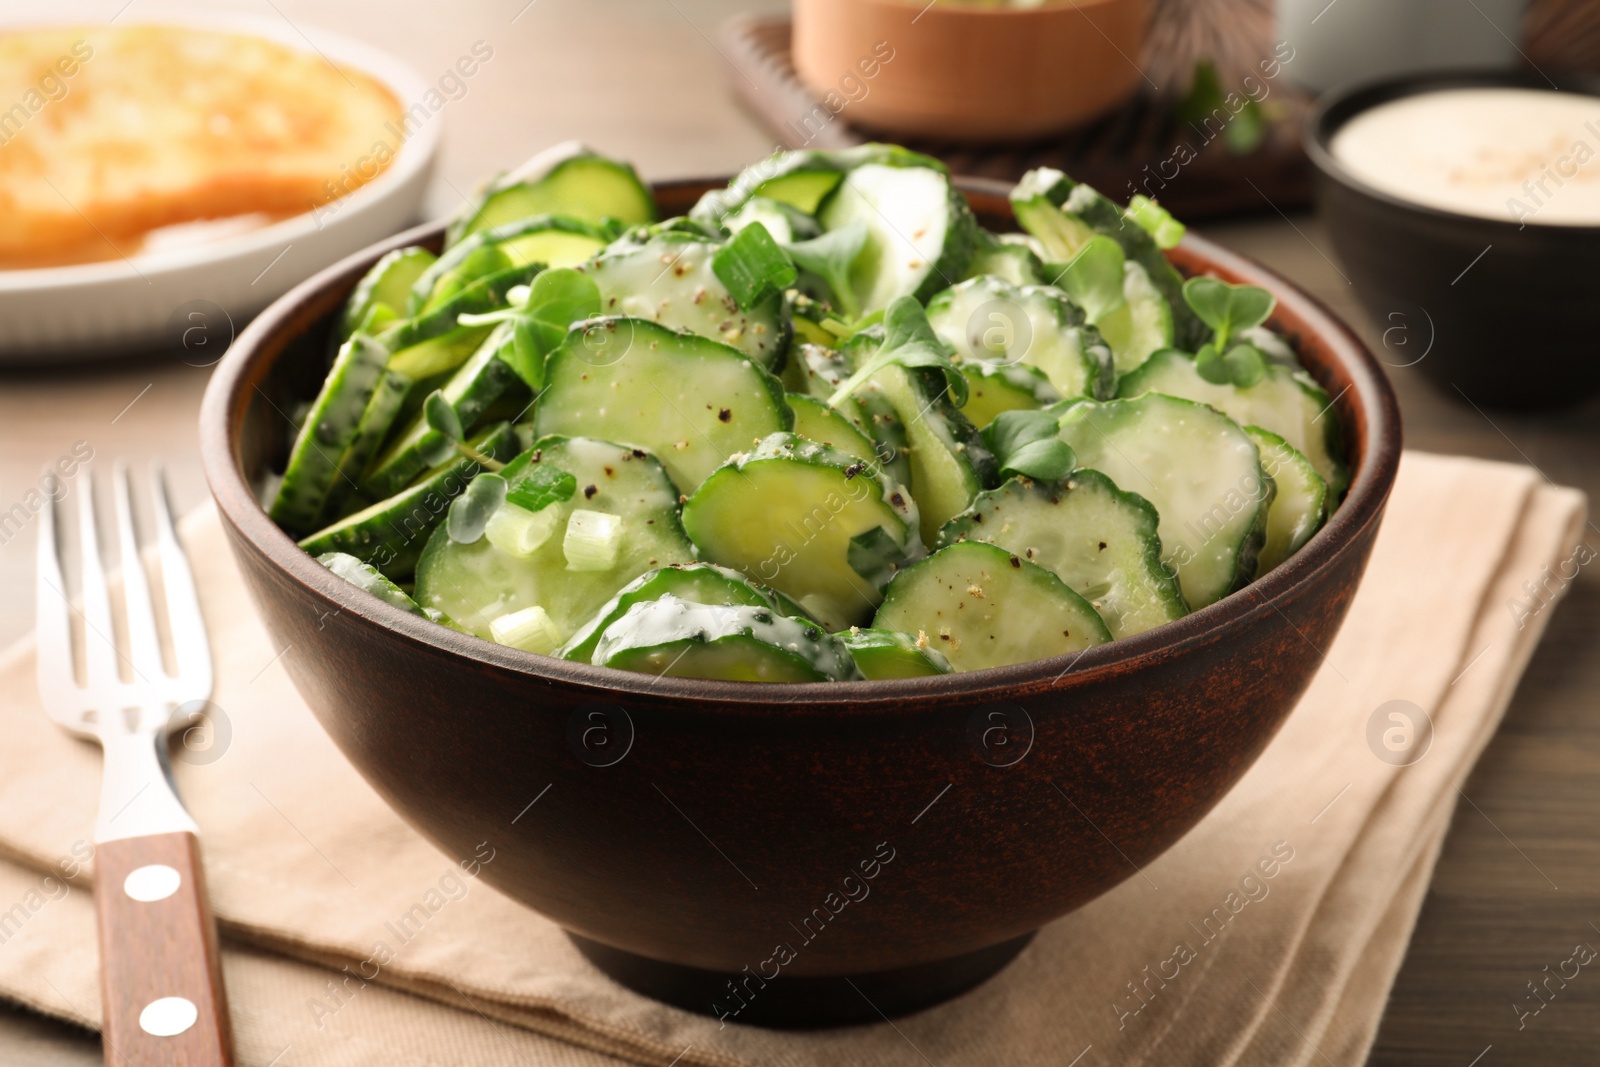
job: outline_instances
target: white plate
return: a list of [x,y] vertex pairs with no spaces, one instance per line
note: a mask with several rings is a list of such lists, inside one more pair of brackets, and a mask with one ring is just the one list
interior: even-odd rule
[[[353,193],[316,211],[243,232],[165,251],[146,251],[128,258],[79,265],[0,271],[0,365],[35,365],[184,345],[194,361],[214,362],[249,318],[305,277],[417,221],[439,142],[441,116],[435,115],[414,129],[383,173]],[[134,6],[117,24],[160,24],[248,33],[303,51],[316,50],[331,61],[363,71],[390,88],[404,110],[421,100],[429,86],[408,66],[388,54],[353,40],[305,25],[200,7],[144,11]],[[6,15],[3,28],[38,25],[71,25],[78,19],[51,4],[43,11]]]

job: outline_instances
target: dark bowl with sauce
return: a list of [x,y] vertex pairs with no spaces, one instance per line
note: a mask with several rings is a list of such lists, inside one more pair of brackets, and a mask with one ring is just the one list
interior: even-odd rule
[[[1534,71],[1465,71],[1404,76],[1335,90],[1322,98],[1307,127],[1306,148],[1316,172],[1316,202],[1344,270],[1384,338],[1382,360],[1394,367],[1413,366],[1450,396],[1482,408],[1533,409],[1572,406],[1600,392],[1600,225],[1524,224],[1457,213],[1402,199],[1366,184],[1335,158],[1329,146],[1341,127],[1356,115],[1388,102],[1431,91],[1470,88],[1552,89],[1552,82]],[[1556,75],[1554,89],[1600,97],[1600,78]]]
[[[357,280],[385,251],[411,243],[440,245],[442,225],[404,233],[315,277],[275,304],[240,335],[211,380],[200,422],[207,477],[242,572],[273,639],[298,651],[284,662],[304,699],[351,762],[404,818],[451,856],[493,841],[497,861],[482,874],[501,891],[564,926],[591,961],[629,987],[689,1009],[777,1027],[839,1025],[917,1010],[964,991],[1006,965],[1040,927],[1114,887],[1182,838],[1246,772],[1293,708],[1338,630],[1367,563],[1399,462],[1401,430],[1395,396],[1371,352],[1312,298],[1264,268],[1192,236],[1170,254],[1181,270],[1265,286],[1278,296],[1273,325],[1291,336],[1343,425],[1353,478],[1344,504],[1298,554],[1248,588],[1163,627],[1079,654],[969,673],[895,681],[769,685],[645,676],[533,655],[443,628],[372,597],[329,573],[266,517],[251,488],[287,450],[286,400],[314,393],[325,369],[325,332]],[[960,185],[990,229],[1013,230],[1006,185],[966,180]],[[657,185],[663,214],[683,213],[714,181]]]

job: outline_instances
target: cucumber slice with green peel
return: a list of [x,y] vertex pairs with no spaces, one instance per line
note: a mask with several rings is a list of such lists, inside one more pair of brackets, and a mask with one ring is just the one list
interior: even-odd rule
[[822,202],[843,181],[844,169],[831,153],[811,150],[801,150],[777,154],[748,167],[734,178],[726,188],[708,191],[690,212],[690,217],[715,228],[753,198],[760,197],[787,205],[814,216]]
[[[872,443],[876,463],[890,481],[910,487],[911,467],[905,426],[883,393],[875,384],[868,382],[832,409]],[[853,369],[849,356],[840,350],[818,345],[803,345],[797,354],[804,369],[802,388],[806,394],[824,403],[850,375]]]
[[915,504],[860,458],[789,433],[778,433],[765,438],[753,451],[735,456],[703,482],[683,506],[683,524],[706,560],[739,570],[752,580],[787,594],[832,631],[865,621],[881,598],[878,586],[887,572],[921,553]]
[[1181,347],[1197,349],[1209,338],[1209,331],[1189,307],[1182,294],[1183,279],[1148,232],[1124,214],[1124,210],[1090,186],[1077,182],[1054,168],[1038,168],[1026,173],[1010,195],[1018,223],[1044,245],[1049,262],[1069,263],[1095,233],[1116,239],[1129,261],[1138,263],[1168,304],[1173,317],[1174,336]]
[[1297,371],[1304,370],[1297,354],[1287,339],[1265,326],[1257,326],[1240,332],[1238,336],[1241,341],[1247,342],[1255,347],[1270,361]]
[[1253,579],[1274,492],[1273,480],[1264,473],[1256,444],[1231,418],[1203,404],[1158,393],[1147,393],[1135,398],[1104,402],[1078,401],[1062,413],[1060,436],[1075,449],[1080,466],[1104,473],[1120,488],[1146,498],[1157,510],[1164,563],[1176,572],[1185,601],[1196,611],[1243,587]]
[[1059,289],[1046,286],[1017,286],[993,276],[981,276],[958,284],[932,298],[928,308],[929,321],[942,341],[952,346],[963,360],[1027,364],[1040,368],[1063,397],[1084,396],[1101,399],[1113,395],[1116,383],[1113,355],[1095,328],[1087,324],[1083,312]]
[[713,270],[713,259],[720,246],[681,234],[667,232],[641,245],[616,246],[584,267],[600,289],[604,314],[650,320],[668,327],[686,330],[736,348],[769,369],[778,367],[788,345],[790,331],[782,293],[772,293],[748,310],[741,309]]
[[[450,503],[483,468],[478,462],[466,456],[459,455],[433,468],[407,488],[341,518],[299,542],[301,548],[313,554],[341,551],[371,564],[398,581],[409,580],[431,531],[444,520]],[[516,433],[509,424],[501,423],[483,430],[466,443],[476,451],[498,461],[509,460],[522,450]]]
[[[574,267],[588,261],[610,242],[610,233],[598,226],[567,217],[542,215],[477,232],[451,247],[414,280],[403,307],[411,315],[436,307],[477,279],[512,268],[539,264],[545,267]],[[475,264],[499,265],[487,271]]]
[[744,205],[722,219],[722,228],[731,234],[736,234],[753,222],[762,222],[775,242],[786,244],[812,239],[820,235],[821,228],[815,217],[785,202],[758,196],[750,198]]
[[964,275],[976,241],[977,225],[969,207],[942,167],[869,163],[853,168],[821,209],[819,219],[826,230],[840,230],[856,222],[866,226],[867,242],[851,266],[850,280],[857,306],[863,315],[884,309],[898,296],[913,295],[923,302]]
[[496,182],[478,196],[474,203],[449,225],[446,246],[454,246],[472,233],[537,215],[561,215],[597,225],[612,218],[627,226],[651,222],[657,217],[654,202],[647,188],[630,165],[605,158],[579,145],[562,146],[520,174],[511,175]]
[[1037,285],[1045,282],[1045,266],[1037,255],[1028,245],[1001,240],[997,235],[980,230],[975,250],[967,267],[964,280],[985,275],[995,276],[1015,286]]
[[1054,484],[1015,478],[979,496],[972,508],[947,524],[940,533],[939,546],[971,540],[995,545],[1049,570],[1091,603],[1114,638],[1130,636],[1188,614],[1174,573],[1163,563],[1157,511],[1142,497],[1122,490],[1099,471],[1083,469]]
[[793,432],[798,435],[834,448],[875,465],[879,462],[877,446],[845,416],[814,397],[789,392],[785,398],[795,417]]
[[1136,396],[1146,392],[1159,392],[1207,404],[1230,416],[1242,426],[1256,425],[1280,436],[1310,461],[1331,490],[1330,506],[1336,504],[1349,480],[1342,439],[1342,427],[1326,392],[1307,374],[1270,362],[1262,379],[1250,387],[1211,383],[1200,375],[1192,356],[1169,348],[1152,355],[1148,362],[1119,382],[1119,396]]
[[568,640],[556,654],[563,658],[589,663],[603,632],[636,604],[656,600],[668,594],[693,603],[712,605],[741,605],[767,608],[781,615],[805,618],[806,614],[797,603],[780,593],[752,584],[736,571],[708,563],[699,562],[674,565],[646,573],[624,587]]
[[1062,397],[1044,373],[1036,367],[1022,363],[1008,364],[966,360],[958,364],[968,383],[968,399],[960,411],[980,431],[1003,411],[1042,408],[1060,401]]
[[944,547],[895,576],[874,619],[873,626],[926,638],[959,672],[1031,661],[1074,652],[1112,640],[1110,633],[1092,606],[1051,572],[998,546],[969,541]]
[[1172,346],[1173,340],[1173,324],[1172,311],[1166,299],[1151,281],[1148,274],[1140,264],[1130,260],[1124,264],[1123,293],[1126,303],[1102,317],[1095,324],[1111,350],[1117,375],[1127,374],[1143,364],[1153,352]]
[[850,681],[861,677],[849,652],[840,641],[812,622],[783,616],[764,606],[698,604],[667,593],[656,600],[635,604],[605,630],[593,653],[594,664],[630,671],[678,677],[757,682]]
[[338,464],[339,473],[330,490],[322,518],[322,522],[331,522],[350,509],[349,504],[360,495],[359,479],[391,430],[402,409],[412,382],[404,375],[385,370],[361,417],[354,440],[346,449]]
[[863,677],[869,680],[896,679],[931,676],[951,673],[953,669],[948,659],[932,647],[926,637],[919,639],[901,632],[867,628],[852,627],[835,635],[848,649]]
[[333,573],[353,585],[393,606],[422,617],[431,617],[402,589],[371,564],[348,554],[337,552],[327,552],[317,555],[317,561]]
[[1268,573],[1297,551],[1319,530],[1326,520],[1330,501],[1327,484],[1305,456],[1278,435],[1254,426],[1246,426],[1245,431],[1258,446],[1264,470],[1274,481],[1277,491],[1268,514],[1266,540],[1258,558],[1257,577]]
[[396,316],[403,315],[408,307],[411,287],[437,259],[433,253],[421,247],[408,247],[393,250],[382,257],[357,284],[346,304],[340,326],[340,340],[347,338],[378,308],[386,308]]
[[[416,567],[415,599],[424,607],[441,610],[467,631],[492,640],[491,622],[534,606],[544,610],[560,644],[604,606],[625,585],[647,571],[693,560],[696,555],[678,520],[677,490],[656,458],[644,450],[592,438],[546,436],[498,473],[512,487],[511,499],[524,478],[567,474],[573,479],[572,497],[545,505],[554,510],[554,533],[528,555],[516,555],[497,546],[491,537],[481,537],[469,545],[452,540],[445,525],[435,528]],[[576,510],[620,516],[624,526],[615,565],[608,571],[570,570],[562,536]]]
[[867,383],[881,391],[904,425],[911,470],[910,490],[920,512],[920,532],[924,543],[931,543],[944,523],[967,508],[980,491],[999,480],[994,457],[984,445],[976,427],[953,405],[948,395],[948,384],[940,370],[913,370],[891,365],[876,373]]
[[690,493],[732,454],[749,449],[756,440],[794,425],[780,382],[743,352],[690,332],[674,330],[645,319],[608,317],[577,324],[547,362],[547,384],[535,411],[534,424],[539,434],[589,434],[653,450],[684,493]]
[[373,339],[358,332],[341,346],[321,389],[294,440],[280,485],[268,510],[269,517],[291,533],[304,533],[316,529],[335,481],[340,477],[340,463],[360,432],[362,417],[384,377],[390,351]]
[[539,263],[508,269],[478,280],[443,304],[385,330],[379,338],[394,354],[390,368],[418,382],[454,370],[467,360],[493,329],[486,325],[463,326],[457,321],[461,315],[483,314],[508,307],[508,294],[516,287],[531,282],[543,268]]
[[[497,356],[495,347],[485,342],[457,369],[440,389],[445,401],[450,405],[465,432],[472,433],[483,420],[491,405],[509,390],[518,390],[526,403],[528,395],[515,371]],[[360,476],[362,488],[371,496],[387,496],[397,492],[431,466],[447,439],[441,432],[430,428],[420,410],[391,440]]]

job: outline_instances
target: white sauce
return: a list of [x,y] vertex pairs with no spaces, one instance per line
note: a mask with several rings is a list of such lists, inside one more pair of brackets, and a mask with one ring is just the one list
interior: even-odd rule
[[1521,88],[1467,88],[1423,93],[1379,105],[1350,119],[1335,133],[1330,146],[1333,156],[1357,178],[1380,191],[1417,204],[1472,216],[1527,224],[1570,225],[1600,224],[1600,98],[1577,94]]

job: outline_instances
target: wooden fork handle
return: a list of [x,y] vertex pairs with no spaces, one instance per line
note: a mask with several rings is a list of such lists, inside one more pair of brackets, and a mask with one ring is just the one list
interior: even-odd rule
[[198,838],[185,831],[103,841],[96,846],[94,877],[101,963],[105,1063],[122,1067],[151,1067],[182,1064],[192,1067],[232,1067],[233,1050],[215,926],[206,895]]

